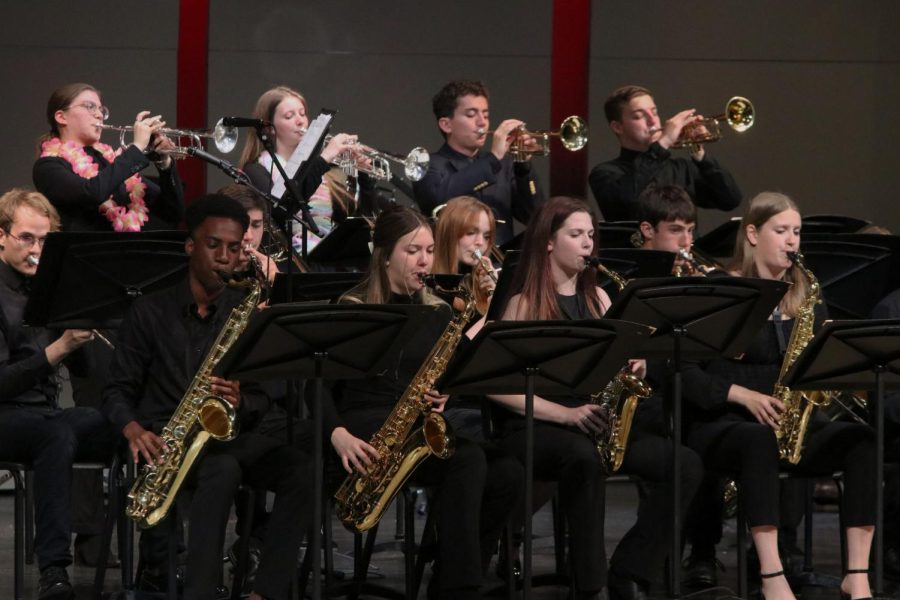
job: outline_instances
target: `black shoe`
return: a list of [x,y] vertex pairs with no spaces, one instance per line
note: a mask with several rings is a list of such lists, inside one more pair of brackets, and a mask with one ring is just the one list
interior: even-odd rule
[[[80,566],[97,567],[97,558],[101,553],[101,548],[102,536],[98,535],[88,535],[80,534],[76,536],[74,547],[74,563]],[[116,568],[120,566],[119,560],[111,551],[107,551],[106,564],[107,568]]]
[[682,581],[685,586],[693,588],[703,589],[718,586],[718,570],[720,569],[724,571],[724,567],[716,557],[702,558],[691,554],[683,563],[684,572]]
[[[249,546],[248,557],[248,563],[245,567],[245,572],[242,593],[249,594],[253,591],[253,587],[260,563],[261,549],[261,542],[255,538],[251,537]],[[231,564],[232,576],[236,570],[240,540],[239,538],[232,545],[228,551],[227,555],[227,559]]]
[[[509,568],[508,562],[505,556],[499,556],[496,568],[496,574],[501,580],[506,581],[508,576],[507,572]],[[517,555],[510,569],[514,582],[522,579],[522,571],[521,562]]]
[[[155,593],[168,593],[168,575],[166,567],[144,567],[138,580],[136,586],[139,591]],[[182,567],[176,567],[176,588],[179,596],[183,593],[184,581],[184,572]]]
[[74,592],[65,568],[57,566],[49,566],[42,571],[40,576],[38,600],[68,600],[74,597]]
[[[870,570],[866,569],[849,569],[845,571],[845,575],[854,574],[868,574]],[[847,594],[841,587],[840,591],[840,595],[842,600],[851,600],[851,596],[848,592]],[[866,597],[858,598],[853,600],[873,600],[871,596]]]
[[610,600],[649,600],[647,585],[618,573],[617,571],[610,569],[608,576],[608,590]]

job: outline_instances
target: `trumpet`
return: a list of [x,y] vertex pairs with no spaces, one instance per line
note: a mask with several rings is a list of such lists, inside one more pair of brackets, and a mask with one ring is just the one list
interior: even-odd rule
[[[238,140],[238,128],[230,126],[225,126],[221,118],[212,130],[160,128],[157,132],[172,138],[177,147],[167,153],[179,160],[188,156],[187,148],[197,148],[202,149],[202,139],[212,139],[218,151],[222,153],[230,153],[235,147]],[[125,134],[134,131],[134,126],[118,126],[101,123],[96,125],[102,129],[119,132],[119,142],[122,147],[126,146],[125,141]],[[182,146],[181,140],[185,138],[189,141]]]
[[[589,140],[588,126],[581,117],[573,115],[563,120],[558,130],[541,130],[529,131],[522,125],[510,133],[511,143],[508,151],[514,162],[524,162],[534,155],[545,156],[550,153],[550,137],[559,137],[564,148],[570,151],[577,151],[583,149]],[[536,147],[529,147],[526,143],[526,137],[532,138],[536,144]],[[478,134],[495,133],[495,130],[487,131],[479,128]]]
[[[392,176],[391,163],[396,163],[403,166],[404,173],[410,181],[417,182],[425,176],[430,162],[430,156],[427,150],[421,147],[415,147],[404,157],[395,154],[382,151],[357,143],[358,148],[355,153],[348,151],[343,152],[330,162],[338,167],[349,177],[357,177],[359,172],[363,172],[378,180],[389,181]],[[324,143],[328,143],[334,136],[328,134],[324,139]],[[307,128],[299,128],[299,133],[303,134],[307,133]]]
[[671,148],[689,148],[693,153],[700,144],[718,141],[722,135],[719,123],[723,121],[736,132],[741,133],[746,131],[753,126],[755,119],[755,110],[753,105],[746,97],[734,96],[726,103],[725,112],[717,116],[696,121],[685,126],[676,142]]

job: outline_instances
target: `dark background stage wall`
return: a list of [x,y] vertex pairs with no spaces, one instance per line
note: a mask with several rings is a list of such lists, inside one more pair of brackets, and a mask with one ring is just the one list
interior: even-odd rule
[[[899,194],[891,182],[900,169],[894,136],[900,131],[900,3],[890,0],[761,0],[754,2],[690,0],[631,0],[591,2],[588,83],[592,140],[586,152],[589,166],[614,155],[618,150],[602,115],[602,102],[611,89],[629,82],[651,87],[663,116],[691,107],[708,114],[721,112],[728,97],[741,94],[753,100],[758,114],[756,127],[741,136],[728,131],[725,140],[708,149],[733,171],[746,197],[769,188],[793,194],[807,213],[851,214],[900,230]],[[334,130],[358,133],[366,144],[405,153],[414,146],[437,147],[441,142],[430,111],[430,98],[445,81],[458,77],[481,78],[490,85],[493,123],[516,116],[536,128],[557,127],[550,122],[551,96],[567,90],[551,89],[553,16],[566,8],[564,0],[422,2],[409,0],[372,1],[211,0],[209,12],[208,124],[225,115],[249,115],[260,92],[280,82],[305,92],[314,113],[322,106],[340,110]],[[0,189],[30,184],[36,137],[45,130],[45,102],[53,87],[66,82],[87,80],[101,89],[115,124],[130,124],[138,109],[151,109],[176,126],[179,1],[48,0],[5,3],[0,29],[0,76],[5,120]],[[708,227],[728,217],[722,213],[704,212],[702,224]],[[223,175],[209,172],[209,190],[225,182]],[[547,180],[550,162],[538,158],[538,170]]]

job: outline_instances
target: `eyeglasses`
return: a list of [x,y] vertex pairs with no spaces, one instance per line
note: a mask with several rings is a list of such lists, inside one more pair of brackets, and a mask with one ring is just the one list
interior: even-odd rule
[[7,231],[7,235],[14,239],[26,248],[32,248],[37,243],[39,247],[43,248],[47,238],[46,236],[39,238],[30,233],[26,232],[18,236],[17,236]]
[[102,116],[103,121],[106,121],[109,117],[109,110],[106,106],[98,105],[92,102],[88,101],[75,105],[71,105],[67,108],[72,108],[77,106],[85,108],[89,112],[93,114],[98,113]]

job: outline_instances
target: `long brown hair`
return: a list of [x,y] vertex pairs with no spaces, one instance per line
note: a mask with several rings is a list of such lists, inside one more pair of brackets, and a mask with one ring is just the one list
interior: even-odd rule
[[490,232],[490,237],[484,251],[484,256],[489,256],[493,245],[496,233],[496,222],[491,208],[476,198],[469,196],[461,196],[449,200],[441,211],[435,229],[435,240],[434,273],[459,273],[458,241],[471,228],[477,226],[480,215],[483,211],[488,216]]
[[[752,225],[758,230],[771,218],[787,210],[799,211],[798,205],[787,195],[776,192],[767,191],[759,194],[750,200],[741,224],[740,232],[736,240],[734,255],[728,269],[746,277],[760,277],[755,261],[755,247],[750,243],[747,233],[748,226]],[[781,311],[787,316],[794,317],[809,289],[809,283],[799,266],[793,265],[785,273],[784,280],[793,284],[785,295],[781,303]]]
[[[396,206],[383,212],[376,219],[372,234],[372,253],[367,277],[363,281],[340,298],[340,302],[352,302],[374,304],[384,304],[389,302],[391,295],[390,282],[387,271],[387,264],[396,245],[401,238],[419,228],[432,229],[429,221],[417,210],[407,207]],[[418,292],[419,301],[424,304],[442,303],[439,299],[424,288]]]
[[84,91],[92,91],[100,95],[100,91],[90,84],[84,83],[69,83],[55,89],[51,94],[48,100],[46,110],[46,117],[49,127],[49,131],[41,135],[37,141],[38,151],[40,155],[40,147],[42,143],[52,138],[61,136],[55,117],[57,111],[64,110],[70,107],[72,102]]
[[[270,123],[274,121],[275,112],[279,104],[288,97],[295,97],[302,103],[305,111],[309,115],[308,103],[305,98],[299,91],[284,85],[279,85],[268,90],[259,97],[253,112],[253,117]],[[332,203],[332,222],[339,223],[355,212],[355,200],[341,180],[340,174],[331,168],[325,175],[323,179],[328,188]],[[255,162],[265,150],[257,135],[248,135],[237,167],[242,169],[248,164]]]
[[[593,218],[590,208],[584,201],[571,197],[560,196],[551,198],[539,207],[537,213],[532,216],[525,232],[522,248],[512,287],[512,294],[521,294],[519,306],[525,308],[516,315],[517,319],[549,320],[562,318],[562,314],[557,301],[555,287],[552,280],[550,259],[547,247],[553,236],[561,227],[569,216],[577,212],[585,212]],[[598,318],[602,316],[603,310],[597,291],[596,271],[591,268],[585,268],[578,277],[576,286],[577,292],[585,301],[591,315]]]

